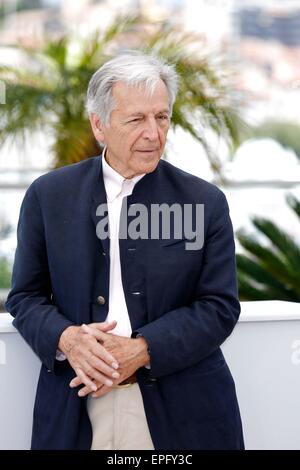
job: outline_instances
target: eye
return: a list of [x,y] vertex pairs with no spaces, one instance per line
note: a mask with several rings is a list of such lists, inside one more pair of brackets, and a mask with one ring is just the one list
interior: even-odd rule
[[132,123],[137,123],[142,121],[142,118],[135,118],[129,121],[127,122]]
[[166,115],[160,115],[159,114],[158,119],[162,121],[166,121],[170,118]]

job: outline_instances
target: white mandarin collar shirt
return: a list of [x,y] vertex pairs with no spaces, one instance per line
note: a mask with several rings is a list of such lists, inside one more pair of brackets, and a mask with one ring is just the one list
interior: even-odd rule
[[125,194],[128,195],[132,194],[133,189],[135,185],[145,174],[138,175],[130,179],[126,179],[111,167],[107,162],[105,158],[106,153],[104,149],[102,160],[102,167],[104,184],[108,203],[113,202],[116,198],[122,194],[121,198],[125,197]]
[[119,244],[119,228],[120,216],[123,198],[131,195],[135,185],[145,174],[138,175],[130,179],[126,179],[111,167],[107,162],[105,158],[106,148],[103,152],[102,163],[103,177],[107,200],[110,237],[110,269],[109,292],[109,309],[106,321],[117,320],[117,327],[111,332],[123,336],[131,337],[132,329],[128,312],[122,283]]

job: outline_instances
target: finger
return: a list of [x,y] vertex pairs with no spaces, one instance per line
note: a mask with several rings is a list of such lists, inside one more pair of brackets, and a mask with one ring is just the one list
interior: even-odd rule
[[[94,368],[86,361],[84,361],[83,364],[83,368],[86,375],[91,379],[93,379],[110,387],[111,386],[113,385],[113,380],[112,380],[108,377]],[[84,384],[89,386],[91,384],[89,383],[83,382]],[[94,385],[94,383],[90,381],[93,385]]]
[[119,372],[117,372],[115,368],[112,368],[105,362],[98,357],[98,350],[96,347],[92,354],[91,355],[87,360],[92,367],[99,371],[103,374],[114,379],[118,379],[120,376]]
[[74,378],[73,378],[69,384],[70,387],[73,388],[74,388],[82,384],[82,383],[81,379],[77,376]]
[[[106,372],[103,369],[110,371],[112,370],[111,367],[115,370],[119,368],[119,364],[117,360],[107,351],[105,347],[98,343],[96,343],[92,346],[91,351],[92,355],[93,353],[93,359],[98,361],[96,366],[96,364],[95,363],[95,367],[101,371]],[[108,373],[110,376],[109,372]]]
[[99,323],[99,328],[101,325],[101,329],[103,332],[107,332],[112,330],[116,327],[117,323],[117,321],[113,320],[109,322],[107,322]]
[[[84,386],[83,389],[82,387],[78,393],[78,396],[82,397],[87,395],[91,393],[97,393],[95,392],[94,391],[89,388],[91,387]],[[101,385],[99,386],[97,391],[103,387],[105,386],[103,384],[99,384]]]
[[91,327],[95,329],[99,329],[101,331],[104,326],[105,328],[105,325],[110,325],[114,324],[116,327],[117,321],[118,320],[108,320],[110,321],[99,322],[95,322],[87,324],[87,326]]
[[[70,381],[69,385],[72,389],[73,388],[77,387],[83,383],[81,378],[77,376]],[[111,374],[111,369],[107,368],[108,370],[107,375],[111,375],[111,377],[114,379],[118,379],[120,376],[120,374],[114,370],[113,369],[113,373]],[[96,376],[99,380],[101,377],[101,384],[103,384],[103,382],[106,382],[104,381],[110,378],[105,376],[106,375],[100,375],[100,374]],[[108,383],[110,383],[109,381]]]
[[84,332],[89,334],[93,336],[99,340],[100,341],[104,341],[105,339],[104,332],[101,330],[95,327],[92,327],[85,324],[81,324],[83,325],[81,327]]
[[96,385],[85,373],[81,368],[76,368],[75,373],[76,371],[77,376],[80,378],[81,382],[87,386],[89,386],[92,390],[96,391],[97,390],[97,386]]
[[113,321],[105,322],[93,323],[88,325],[84,324],[80,325],[83,327],[83,326],[92,328],[93,330],[98,331],[106,332],[110,331],[116,327],[117,323],[117,321],[115,320],[111,320]]
[[[115,369],[118,369],[119,365],[117,360],[99,343],[95,343],[93,349],[92,347],[92,352],[98,357],[104,361],[107,364],[111,366]],[[90,334],[97,339],[98,334],[102,334],[94,329],[84,324],[81,327],[83,331]]]
[[91,396],[94,398],[98,398],[104,395],[112,390],[112,388],[106,387],[104,384],[104,386],[100,388],[100,389],[95,392],[93,392]]

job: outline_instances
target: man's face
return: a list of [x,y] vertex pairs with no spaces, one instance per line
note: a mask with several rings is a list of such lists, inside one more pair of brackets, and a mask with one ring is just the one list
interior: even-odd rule
[[109,164],[124,177],[129,178],[144,173],[149,173],[155,170],[163,152],[170,123],[170,115],[168,93],[165,85],[161,80],[150,97],[143,86],[131,87],[122,82],[117,82],[113,87],[112,93],[116,106],[111,113],[109,126],[105,126],[94,113],[90,118],[91,124],[96,138],[107,145],[106,159]]

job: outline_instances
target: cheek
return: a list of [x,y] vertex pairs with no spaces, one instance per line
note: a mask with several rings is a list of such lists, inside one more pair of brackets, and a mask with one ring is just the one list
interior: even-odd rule
[[123,155],[130,153],[131,153],[132,148],[134,143],[134,139],[133,136],[121,130],[116,135],[115,133],[114,141],[115,139],[115,144],[120,151],[121,151]]
[[128,135],[126,139],[126,148],[133,152],[134,150],[138,145],[138,144],[142,137],[141,134],[141,132],[137,130],[136,132],[133,132]]
[[167,137],[168,131],[168,129],[162,130],[160,130],[159,135],[159,139],[162,145],[164,145]]

